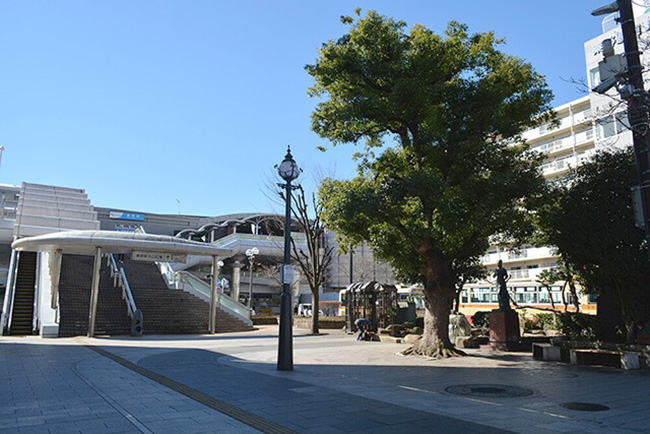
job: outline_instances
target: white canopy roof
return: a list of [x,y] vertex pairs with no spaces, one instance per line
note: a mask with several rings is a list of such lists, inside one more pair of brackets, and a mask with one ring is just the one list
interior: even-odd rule
[[162,235],[145,234],[141,233],[98,230],[81,230],[77,231],[58,232],[18,239],[12,243],[12,248],[19,251],[53,251],[60,249],[67,254],[94,255],[97,247],[101,247],[106,253],[130,253],[135,250],[140,251],[202,255],[227,257],[232,255],[232,249],[216,247],[209,244]]

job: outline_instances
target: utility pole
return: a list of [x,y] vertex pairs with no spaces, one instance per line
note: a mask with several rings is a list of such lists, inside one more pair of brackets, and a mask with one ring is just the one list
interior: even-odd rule
[[[619,0],[615,2],[597,9],[591,13],[595,16],[619,12],[618,21],[621,25],[625,55],[623,68],[617,73],[592,90],[603,93],[615,86],[624,100],[628,102],[628,117],[633,135],[633,145],[635,156],[639,186],[637,196],[640,201],[639,207],[648,246],[650,246],[650,162],[648,96],[645,91],[642,70],[641,60],[631,0]],[[599,69],[603,72],[607,70],[607,60],[615,57],[612,52],[609,57],[604,48],[605,59],[599,65]],[[650,256],[650,248],[647,252]],[[607,46],[604,42],[603,47]]]

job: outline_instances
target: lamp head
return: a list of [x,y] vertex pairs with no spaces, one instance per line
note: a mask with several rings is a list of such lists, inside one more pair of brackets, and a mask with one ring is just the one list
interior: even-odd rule
[[608,14],[613,13],[619,11],[618,3],[616,1],[605,6],[598,8],[591,12],[591,16],[596,16]]
[[299,175],[301,171],[295,161],[290,151],[290,147],[288,147],[287,153],[283,161],[278,165],[276,165],[279,174],[285,181],[290,182],[296,179]]
[[600,94],[604,94],[613,87],[617,84],[618,80],[617,76],[612,76],[610,77],[591,89],[592,91]]

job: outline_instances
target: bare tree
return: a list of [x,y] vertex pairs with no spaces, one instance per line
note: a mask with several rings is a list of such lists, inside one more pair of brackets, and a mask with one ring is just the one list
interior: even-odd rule
[[[301,185],[294,191],[291,210],[294,219],[304,232],[306,239],[306,251],[300,246],[296,244],[293,238],[291,239],[292,257],[298,264],[310,288],[312,296],[312,333],[319,333],[319,289],[324,284],[329,266],[332,260],[333,247],[326,244],[325,230],[321,219],[322,207],[317,198],[316,194],[312,192],[310,200]],[[285,200],[284,191],[280,191],[280,195]],[[310,217],[310,212],[313,212],[313,217]]]
[[282,283],[280,277],[281,270],[282,264],[276,262],[271,263],[263,264],[262,263],[259,267],[261,274],[265,277],[273,281],[272,287],[278,289],[282,289]]

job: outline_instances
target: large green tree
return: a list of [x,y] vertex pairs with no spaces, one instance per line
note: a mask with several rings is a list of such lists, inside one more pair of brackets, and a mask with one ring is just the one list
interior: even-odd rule
[[549,119],[551,95],[543,78],[527,63],[498,49],[501,42],[490,32],[470,35],[465,25],[451,22],[442,36],[418,24],[406,31],[406,24],[371,11],[363,18],[357,10],[357,18],[343,17],[342,21],[351,27],[343,37],[324,43],[314,64],[305,67],[315,82],[309,94],[321,98],[312,116],[313,131],[335,144],[365,142],[356,179],[342,181],[325,180],[320,191],[324,206],[323,217],[345,244],[365,242],[370,245],[378,257],[390,263],[400,276],[424,283],[426,304],[424,336],[411,352],[441,357],[457,354],[448,336],[448,317],[463,264],[471,263],[485,252],[491,236],[520,236],[526,227],[525,197],[541,189],[542,182],[536,160],[519,142],[521,132]]
[[[644,324],[650,316],[650,272],[644,231],[635,227],[630,188],[638,183],[633,151],[629,149],[624,151],[600,152],[591,161],[579,166],[567,180],[550,188],[547,203],[538,212],[541,227],[545,242],[556,246],[563,259],[578,276],[585,292],[598,295],[599,317],[602,311],[613,306],[621,311],[625,324],[625,330],[628,342],[632,342],[638,327]],[[611,330],[603,330],[605,338],[612,339]]]

